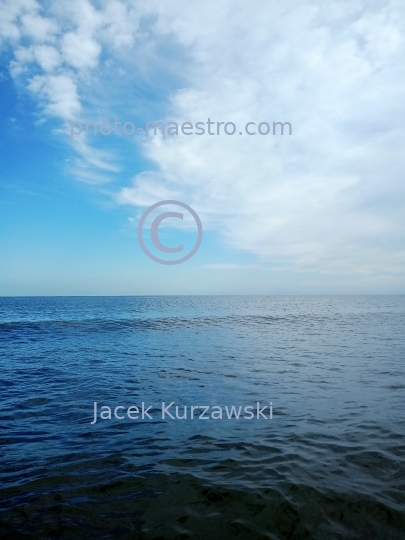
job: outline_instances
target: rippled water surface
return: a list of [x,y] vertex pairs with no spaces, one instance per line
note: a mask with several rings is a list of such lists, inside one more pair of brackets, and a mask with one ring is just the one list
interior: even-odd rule
[[[0,532],[4,538],[148,538],[393,539],[405,539],[405,296],[355,296],[349,297],[194,297],[0,298],[1,419]],[[273,403],[273,419],[161,420],[161,401],[179,405],[244,406]],[[100,420],[93,424],[93,403],[109,406],[153,405],[152,420]]]

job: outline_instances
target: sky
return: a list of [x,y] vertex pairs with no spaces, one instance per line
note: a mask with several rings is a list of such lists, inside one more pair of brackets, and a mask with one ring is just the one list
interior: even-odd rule
[[[329,4],[320,0],[251,1],[233,0],[148,0],[71,0],[67,2],[3,0],[0,5],[1,166],[0,171],[0,295],[307,294],[405,294],[405,39],[405,5],[403,0],[343,0]],[[138,224],[144,212],[152,205],[163,200],[179,200],[192,208],[202,221],[203,239],[196,255],[180,265],[164,265],[148,258],[138,243]],[[159,237],[165,246],[184,245],[185,252],[193,246],[197,234],[194,220],[185,212],[184,219],[167,218],[160,224]],[[168,123],[204,122],[205,134],[167,134]],[[164,122],[166,132],[146,135],[145,128],[127,136],[122,133],[123,124],[145,127],[147,122]],[[273,134],[273,123],[289,121],[290,129]],[[154,250],[150,240],[151,213],[143,232],[146,244]],[[110,135],[100,135],[100,125],[108,121],[114,129]],[[86,136],[86,119],[97,124],[97,135],[90,129]],[[270,134],[258,134],[258,124],[269,125]],[[214,136],[207,133],[207,119],[214,122]],[[245,127],[251,121],[255,135],[247,135]],[[173,204],[164,211],[180,212]],[[113,120],[121,122],[116,135]]]

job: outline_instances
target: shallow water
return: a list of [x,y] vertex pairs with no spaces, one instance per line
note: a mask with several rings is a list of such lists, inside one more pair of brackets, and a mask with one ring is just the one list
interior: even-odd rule
[[[0,530],[5,538],[144,538],[401,539],[405,537],[405,296],[353,296],[349,297],[198,297],[0,298],[1,422]],[[255,406],[273,404],[273,419],[161,420],[161,401],[184,405]],[[142,402],[153,406],[153,420],[99,420],[93,426],[93,402],[112,407],[138,405]]]

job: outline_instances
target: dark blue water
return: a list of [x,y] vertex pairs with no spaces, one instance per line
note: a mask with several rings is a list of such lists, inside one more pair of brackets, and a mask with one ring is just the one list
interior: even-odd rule
[[[350,296],[346,297],[140,297],[0,298],[1,423],[0,530],[4,538],[140,538],[403,539],[405,528],[405,296]],[[273,419],[161,420],[161,401],[185,405],[252,406],[273,404]],[[110,407],[153,405],[152,420],[100,420],[93,426],[93,402]]]

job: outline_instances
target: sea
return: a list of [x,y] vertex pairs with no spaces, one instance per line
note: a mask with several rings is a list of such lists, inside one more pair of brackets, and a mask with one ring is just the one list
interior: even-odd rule
[[[280,539],[405,539],[405,296],[129,296],[125,297],[0,297],[0,537],[7,539]],[[226,416],[231,407],[243,410],[239,418]],[[222,411],[222,418],[212,418],[212,410]],[[162,402],[171,407],[163,419]],[[177,419],[175,405],[182,416],[186,410],[187,418]],[[257,404],[268,409],[258,415]],[[141,416],[142,403],[150,412]],[[253,419],[243,411],[253,411]]]

